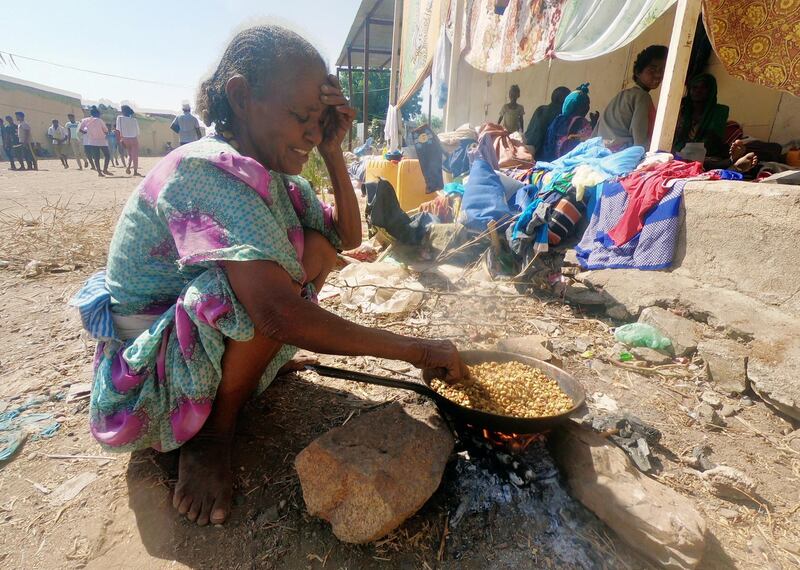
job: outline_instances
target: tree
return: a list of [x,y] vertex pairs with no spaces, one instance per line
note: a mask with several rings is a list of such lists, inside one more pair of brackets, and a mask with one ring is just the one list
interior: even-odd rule
[[[369,80],[369,88],[368,117],[367,126],[374,119],[385,121],[389,103],[389,95],[390,75],[388,71],[380,70],[373,70],[368,74]],[[363,122],[363,97],[364,73],[360,70],[354,70],[352,74],[353,94],[349,93],[348,71],[341,71],[340,78],[345,95],[349,98],[353,107],[358,111],[357,122]],[[401,111],[404,121],[421,113],[421,89],[403,107]]]

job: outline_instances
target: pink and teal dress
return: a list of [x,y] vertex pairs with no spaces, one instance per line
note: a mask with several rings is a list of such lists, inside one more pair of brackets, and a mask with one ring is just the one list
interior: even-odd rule
[[[332,222],[331,207],[320,202],[306,180],[269,171],[256,161],[241,155],[222,139],[206,138],[173,151],[150,172],[129,199],[119,220],[110,247],[107,269],[91,278],[71,303],[79,308],[86,328],[99,340],[94,363],[94,377],[90,409],[90,425],[93,436],[107,449],[126,451],[150,447],[167,452],[178,447],[198,433],[209,415],[221,377],[221,364],[226,338],[244,342],[254,335],[254,325],[232,290],[219,261],[270,260],[282,266],[296,282],[304,286],[304,296],[313,302],[315,293],[306,281],[302,264],[305,228],[321,232],[337,249],[340,243]],[[259,394],[271,383],[277,372],[297,350],[285,345],[264,372],[258,387]]]

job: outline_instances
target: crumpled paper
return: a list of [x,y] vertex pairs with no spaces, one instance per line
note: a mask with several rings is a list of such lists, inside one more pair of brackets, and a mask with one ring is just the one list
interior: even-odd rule
[[352,309],[358,308],[365,313],[382,314],[394,314],[412,311],[423,302],[425,288],[402,267],[394,264],[379,262],[373,263],[360,263],[349,265],[340,271],[339,276],[345,283],[341,293],[342,305]]

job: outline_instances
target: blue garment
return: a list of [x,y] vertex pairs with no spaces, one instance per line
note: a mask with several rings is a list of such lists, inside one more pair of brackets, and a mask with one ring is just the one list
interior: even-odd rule
[[113,324],[111,308],[111,296],[106,286],[106,270],[101,270],[90,277],[79,291],[69,300],[69,305],[78,308],[84,328],[96,339],[117,339],[117,335]]
[[581,241],[575,249],[580,266],[585,269],[604,269],[619,268],[649,270],[659,270],[669,268],[672,264],[680,223],[680,212],[683,190],[687,180],[678,180],[660,202],[644,220],[644,225],[640,233],[628,242],[618,247],[605,245],[602,239],[617,223],[625,211],[628,199],[627,193],[622,185],[616,181],[603,183],[595,207],[588,226]]
[[469,178],[466,184],[461,207],[463,223],[468,229],[481,232],[487,230],[489,220],[500,221],[510,216],[510,210],[506,201],[504,187],[499,177],[489,163],[482,159],[478,158],[473,162],[470,172]]

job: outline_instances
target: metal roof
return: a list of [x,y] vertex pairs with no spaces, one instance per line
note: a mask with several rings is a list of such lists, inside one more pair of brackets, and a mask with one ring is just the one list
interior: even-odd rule
[[354,19],[349,33],[336,63],[336,67],[347,67],[348,61],[348,48],[352,51],[352,68],[362,68],[364,64],[364,57],[366,20],[370,19],[371,23],[369,29],[369,68],[386,68],[390,66],[392,43],[392,28],[394,16],[394,0],[362,0]]

